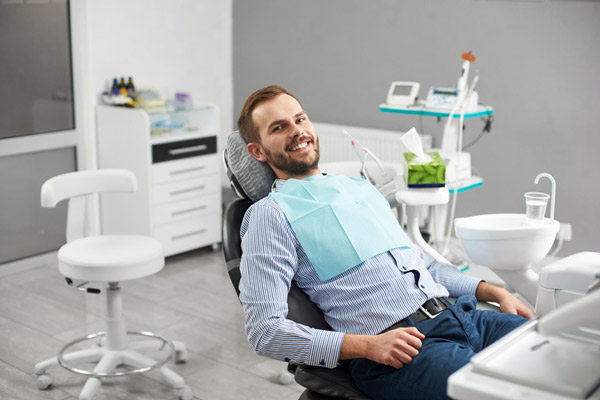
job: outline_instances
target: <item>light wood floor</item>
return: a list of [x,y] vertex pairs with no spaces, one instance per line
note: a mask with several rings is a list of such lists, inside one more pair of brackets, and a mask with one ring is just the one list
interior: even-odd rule
[[[254,354],[246,340],[242,310],[226,272],[222,251],[200,250],[168,258],[166,267],[159,273],[147,278],[122,284],[124,311],[127,321],[127,329],[152,331],[173,340],[184,341],[190,355],[186,364],[168,364],[182,375],[195,394],[195,399],[212,400],[256,399],[289,400],[298,399],[303,389],[295,383],[285,386],[276,383],[278,374],[286,367],[284,363],[260,357]],[[51,371],[55,384],[47,391],[38,391],[32,372],[36,362],[54,356],[61,346],[77,337],[103,330],[104,296],[85,294],[69,288],[56,268],[40,267],[0,278],[0,399],[7,400],[19,399],[28,400],[46,399],[59,400],[76,400],[86,378],[60,368]],[[106,380],[93,400],[176,399],[171,389],[158,381],[157,375],[136,375]]]

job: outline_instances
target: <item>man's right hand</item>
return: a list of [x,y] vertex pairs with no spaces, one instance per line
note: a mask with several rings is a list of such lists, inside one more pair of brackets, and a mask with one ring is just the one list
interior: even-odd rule
[[401,368],[417,356],[422,345],[421,340],[426,337],[414,327],[407,328],[398,328],[375,336],[363,335],[354,335],[346,334],[344,337],[340,354],[340,359],[362,358],[366,358],[372,361],[397,368]]

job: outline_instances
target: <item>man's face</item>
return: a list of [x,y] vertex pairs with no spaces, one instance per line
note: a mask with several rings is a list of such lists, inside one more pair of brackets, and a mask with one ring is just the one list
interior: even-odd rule
[[302,178],[320,173],[318,168],[319,156],[318,138],[312,124],[296,99],[286,94],[282,94],[257,106],[252,113],[253,121],[259,132],[261,143],[248,143],[248,151],[260,161],[266,162],[275,172],[280,179]]

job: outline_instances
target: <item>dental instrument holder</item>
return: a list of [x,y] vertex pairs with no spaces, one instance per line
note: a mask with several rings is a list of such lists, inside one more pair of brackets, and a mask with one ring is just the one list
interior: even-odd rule
[[[449,192],[447,187],[413,189],[407,187],[403,179],[398,182],[399,186],[396,191],[386,196],[388,202],[392,208],[405,205],[407,220],[407,227],[406,232],[411,240],[439,262],[451,264],[452,263],[425,241],[421,234],[419,225],[421,212],[424,206],[445,206],[449,200]],[[434,211],[438,212],[438,207],[434,207]]]

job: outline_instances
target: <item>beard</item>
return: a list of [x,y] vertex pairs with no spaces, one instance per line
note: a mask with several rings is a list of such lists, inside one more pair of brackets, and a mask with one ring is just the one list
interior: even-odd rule
[[319,140],[317,136],[316,142],[313,142],[314,146],[314,155],[313,159],[306,159],[298,160],[290,158],[287,153],[279,152],[271,152],[266,149],[263,149],[268,159],[272,165],[280,170],[293,175],[303,175],[317,167],[320,159]]

